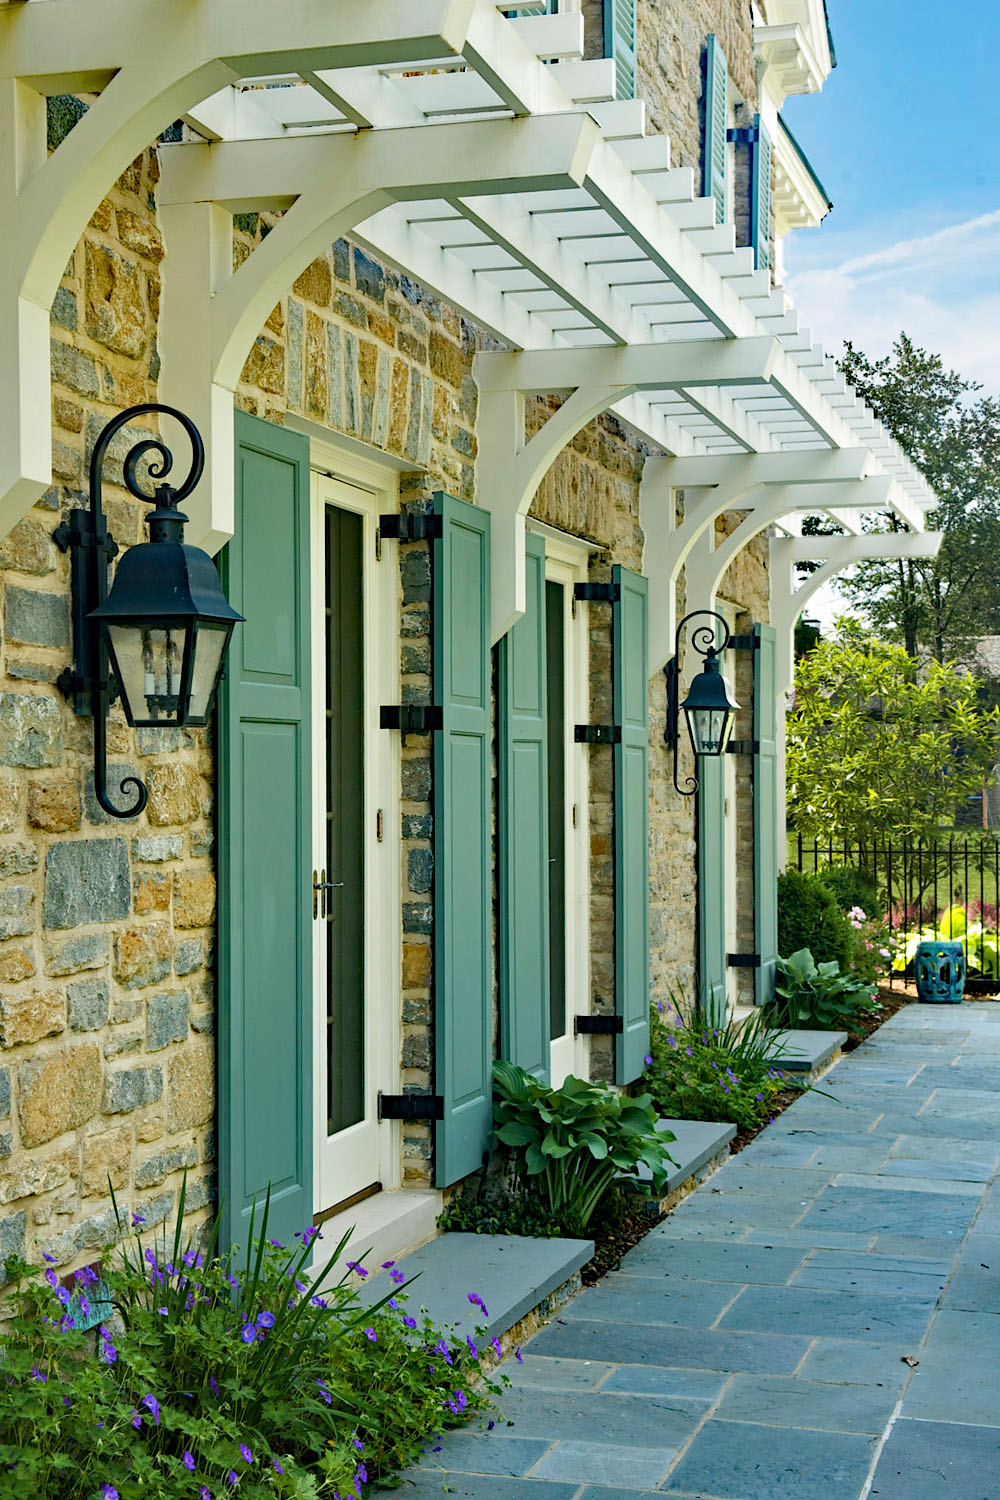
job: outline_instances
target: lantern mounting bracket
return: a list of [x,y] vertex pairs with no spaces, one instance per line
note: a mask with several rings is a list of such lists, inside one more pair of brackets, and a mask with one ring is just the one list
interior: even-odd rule
[[[676,627],[674,656],[664,666],[667,706],[664,741],[673,751],[673,785],[681,796],[693,795],[700,784],[695,776],[686,778],[682,786],[678,779],[679,726],[681,707],[679,700],[679,671],[678,666],[682,631],[691,620],[703,616],[712,623],[700,624],[690,632],[690,647],[705,659],[703,671],[695,681],[715,684],[714,701],[694,701],[694,686],[684,704],[696,754],[718,754],[725,750],[736,707],[721,672],[719,660],[724,651],[733,645],[734,638],[724,617],[711,610],[696,610],[688,613]],[[730,716],[721,736],[718,750],[699,751],[692,726],[692,711],[703,712],[708,709],[715,713],[724,709]],[[745,642],[753,637],[735,637]]]

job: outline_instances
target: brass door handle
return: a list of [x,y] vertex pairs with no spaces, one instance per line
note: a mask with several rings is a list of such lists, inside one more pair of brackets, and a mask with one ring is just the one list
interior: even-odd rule
[[323,869],[318,879],[316,870],[313,871],[313,916],[314,920],[319,916],[326,917],[330,910],[330,903],[327,893],[334,889],[343,888],[345,882],[334,882],[326,880],[326,870]]

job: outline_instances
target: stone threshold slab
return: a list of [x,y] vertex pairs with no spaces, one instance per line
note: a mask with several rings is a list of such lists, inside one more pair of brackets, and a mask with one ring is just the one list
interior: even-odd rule
[[[462,1335],[485,1323],[487,1338],[499,1337],[528,1315],[591,1260],[595,1248],[591,1240],[554,1238],[540,1239],[508,1235],[486,1235],[458,1232],[446,1233],[397,1260],[395,1265],[408,1279],[420,1275],[408,1292],[410,1311],[422,1306],[437,1324],[451,1326],[459,1324]],[[371,1275],[360,1290],[362,1301],[369,1306],[393,1291],[393,1285],[386,1272]],[[469,1301],[469,1294],[477,1295],[486,1304],[487,1313]]]
[[773,1052],[776,1066],[780,1072],[812,1075],[824,1068],[839,1055],[849,1035],[842,1031],[791,1029],[774,1033]]
[[[735,1123],[662,1118],[657,1122],[656,1129],[661,1132],[673,1132],[676,1141],[666,1143],[664,1148],[677,1165],[672,1166],[663,1190],[664,1195],[671,1193],[727,1148],[738,1131]],[[637,1175],[641,1181],[650,1182],[651,1175],[650,1169],[641,1163]]]

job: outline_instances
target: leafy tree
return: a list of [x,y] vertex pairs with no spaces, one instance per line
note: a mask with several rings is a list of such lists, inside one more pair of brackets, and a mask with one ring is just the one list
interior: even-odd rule
[[[942,547],[936,559],[889,559],[861,563],[839,586],[877,632],[901,640],[910,656],[929,654],[939,662],[963,654],[968,642],[984,634],[1000,633],[1000,583],[995,564],[1000,548],[1000,401],[991,397],[967,398],[981,387],[944,368],[941,358],[918,347],[902,332],[888,357],[873,361],[848,341],[838,366],[862,399],[873,409],[938,495],[941,507],[928,515],[928,526],[943,531]],[[904,530],[897,518],[878,525],[878,529]]]
[[937,827],[952,820],[959,801],[978,790],[996,755],[1000,713],[980,707],[975,677],[934,660],[918,665],[901,645],[875,640],[855,619],[839,619],[835,637],[825,639],[797,663],[795,705],[787,720],[788,807],[791,824],[804,836],[854,842],[901,835],[932,836]]

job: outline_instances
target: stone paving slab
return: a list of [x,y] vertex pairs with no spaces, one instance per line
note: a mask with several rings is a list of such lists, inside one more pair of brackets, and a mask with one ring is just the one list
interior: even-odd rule
[[[493,1430],[466,1428],[429,1444],[420,1466],[403,1475],[403,1494],[421,1500],[446,1492],[465,1500],[999,1500],[1000,1493],[1000,1209],[1000,1005],[912,1006],[904,1008],[860,1048],[838,1061],[822,1084],[834,1099],[807,1093],[624,1256],[619,1269],[566,1305],[523,1349]],[[489,1305],[489,1283],[477,1287]]]

